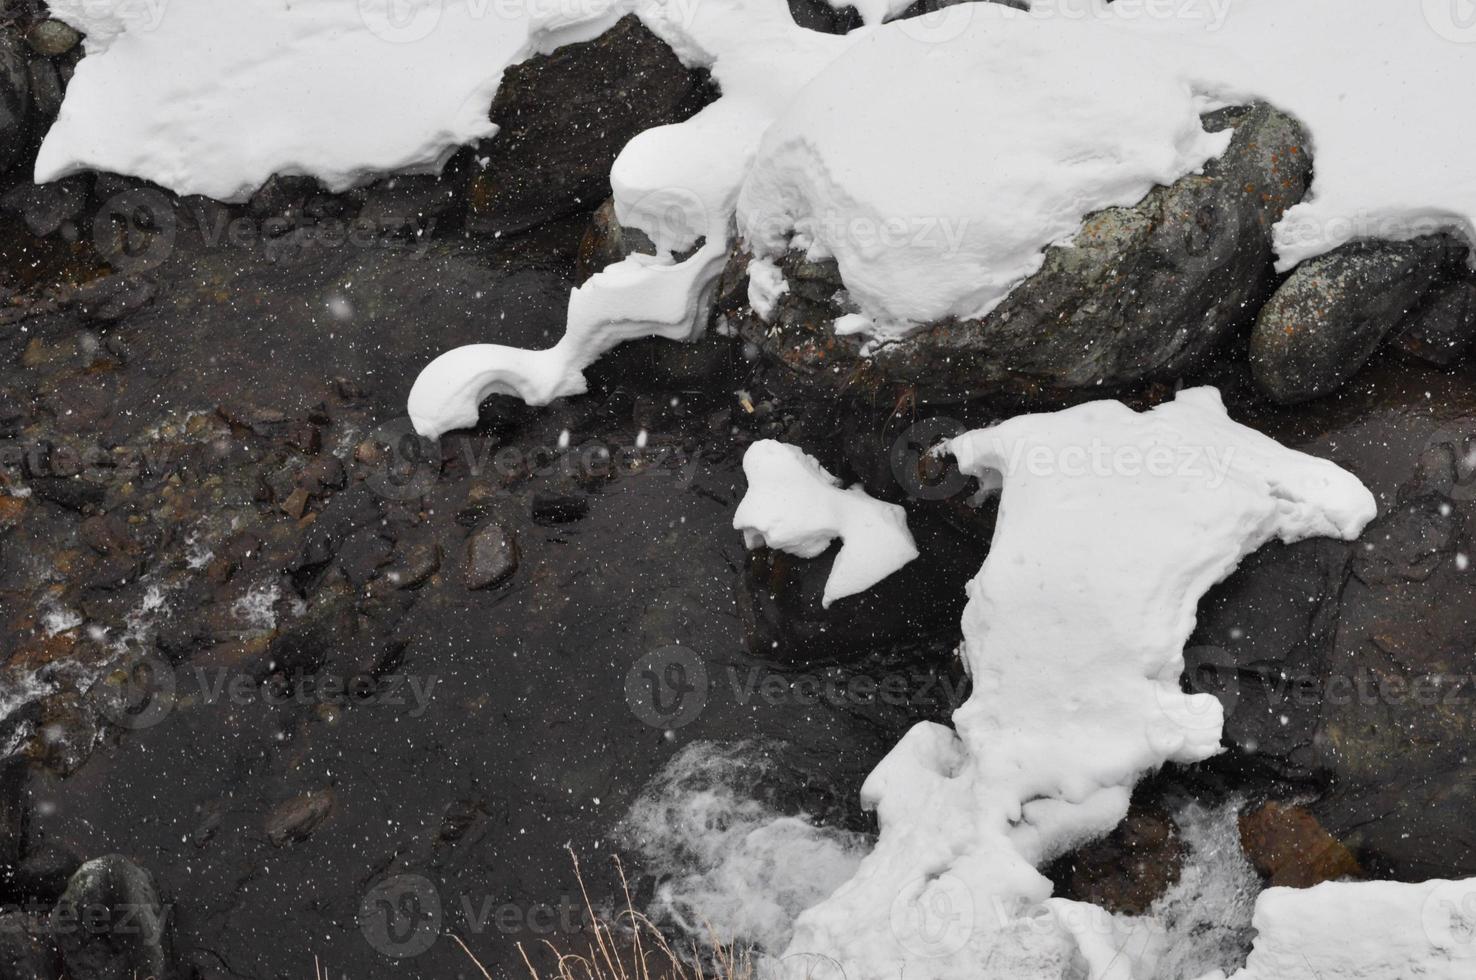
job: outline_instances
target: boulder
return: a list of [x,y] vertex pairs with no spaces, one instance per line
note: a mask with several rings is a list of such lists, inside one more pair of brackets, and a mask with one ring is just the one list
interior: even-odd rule
[[590,42],[568,45],[508,68],[493,103],[490,117],[501,129],[478,155],[478,167],[470,179],[467,229],[480,234],[513,234],[570,214],[592,211],[610,194],[609,174],[615,157],[630,139],[642,130],[687,119],[716,96],[704,72],[685,68],[668,46],[630,15]]
[[143,977],[165,980],[173,975],[169,951],[169,909],[162,904],[152,876],[127,858],[115,853],[86,862],[77,870],[50,915],[50,931],[61,949],[68,980],[132,980]]
[[1283,283],[1260,312],[1250,338],[1250,359],[1256,383],[1277,402],[1290,404],[1321,396],[1338,388],[1366,363],[1387,335],[1410,314],[1460,249],[1441,236],[1429,236],[1406,242],[1357,240],[1303,263]]
[[1450,365],[1462,356],[1476,337],[1476,282],[1463,280],[1432,291],[1421,306],[1406,322],[1395,341],[1396,345],[1405,352],[1442,366]]
[[1344,844],[1328,832],[1311,812],[1301,806],[1269,801],[1241,814],[1238,821],[1242,847],[1252,864],[1272,887],[1308,888],[1325,881],[1363,877],[1363,872],[1356,858]]
[[[1240,325],[1270,288],[1273,224],[1306,193],[1311,169],[1305,133],[1293,119],[1267,104],[1216,112],[1204,120],[1209,129],[1235,128],[1226,154],[1168,187],[1156,188],[1134,207],[1110,208],[1089,215],[1073,241],[1047,249],[1042,267],[984,319],[937,323],[862,358],[860,337],[836,337],[831,322],[844,311],[833,298],[842,285],[834,262],[813,263],[792,252],[780,264],[790,286],[767,323],[743,306],[730,314],[742,334],[792,387],[829,392],[891,385],[920,401],[949,402],[984,396],[1018,397],[1035,404],[1060,403],[1151,379],[1175,379],[1196,366]],[[748,257],[738,252],[726,270],[722,296],[744,295],[732,283],[745,277]]]
[[1263,771],[1313,794],[1307,808],[1330,834],[1355,853],[1370,875],[1415,880],[1476,876],[1476,843],[1470,836],[1470,814],[1476,810],[1476,572],[1476,391],[1465,377],[1411,360],[1381,359],[1337,397],[1285,410],[1232,402],[1235,415],[1285,444],[1332,460],[1359,476],[1376,496],[1380,514],[1355,543],[1317,539],[1290,546],[1272,545],[1252,556],[1202,600],[1186,656],[1186,686],[1218,696],[1226,710],[1225,743],[1234,751],[1222,764],[1245,773]]
[[28,916],[16,910],[0,911],[0,975],[9,980],[57,980],[60,975],[58,958],[55,950],[37,936],[39,931]]

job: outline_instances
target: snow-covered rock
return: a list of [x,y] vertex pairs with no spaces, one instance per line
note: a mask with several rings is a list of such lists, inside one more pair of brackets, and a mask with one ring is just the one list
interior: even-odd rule
[[487,113],[503,70],[513,60],[608,25],[607,4],[594,2],[583,17],[554,17],[534,0],[509,4],[478,0],[162,0],[122,4],[76,0],[54,0],[51,14],[85,34],[85,55],[69,84],[60,114],[39,151],[34,174],[39,183],[91,168],[145,178],[181,194],[201,194],[225,201],[243,200],[274,174],[314,175],[335,191],[345,189],[380,173],[437,171],[456,147],[497,132]]
[[837,537],[842,540],[823,593],[822,606],[828,607],[837,599],[864,592],[917,557],[919,553],[908,528],[902,507],[874,499],[859,486],[842,489],[840,480],[826,471],[815,459],[797,447],[773,440],[762,440],[750,445],[742,461],[749,488],[734,515],[734,528],[742,532],[747,548],[768,547],[808,559],[820,556]]
[[[1271,888],[1260,894],[1252,920],[1257,936],[1244,968],[1231,974],[1231,980],[1443,980],[1465,980],[1476,973],[1476,880],[1450,881],[1436,879],[1420,883],[1380,882],[1328,882],[1309,889]],[[1224,974],[1213,974],[1203,980],[1217,980]]]
[[862,800],[877,810],[881,838],[854,878],[801,917],[785,959],[819,975],[870,978],[1056,977],[1083,957],[1101,977],[1148,977],[1161,948],[1153,933],[1087,905],[1056,899],[1037,866],[1111,829],[1125,814],[1136,779],[1167,762],[1194,763],[1219,752],[1222,712],[1214,696],[1181,693],[1182,648],[1192,629],[1198,598],[1262,543],[1315,536],[1354,537],[1375,514],[1374,499],[1358,480],[1331,463],[1289,450],[1228,418],[1215,390],[1201,387],[1141,415],[1116,402],[1096,402],[1050,414],[1021,416],[949,441],[962,472],[1003,482],[999,521],[989,556],[968,588],[963,653],[975,687],[949,727],[927,722],[914,727],[869,776]]

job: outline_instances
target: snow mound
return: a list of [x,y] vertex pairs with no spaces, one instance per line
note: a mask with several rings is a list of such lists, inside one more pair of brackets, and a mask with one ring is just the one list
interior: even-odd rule
[[1432,880],[1416,884],[1393,882],[1329,882],[1304,890],[1273,888],[1260,894],[1252,923],[1258,934],[1244,969],[1232,974],[1232,980],[1356,980],[1465,980],[1476,973],[1476,879],[1460,881]]
[[749,446],[742,463],[749,487],[734,516],[734,529],[742,531],[748,549],[766,546],[808,559],[821,555],[838,536],[843,541],[823,591],[822,606],[827,608],[837,599],[865,591],[919,556],[902,507],[874,499],[858,485],[846,489],[812,457],[793,445],[763,439]]
[[[782,0],[620,0],[690,63],[710,66],[724,96],[689,121],[641,133],[620,155],[611,174],[618,219],[653,236],[663,255],[627,258],[573,293],[566,341],[541,353],[480,344],[437,358],[412,393],[410,415],[423,435],[473,423],[479,398],[503,392],[536,404],[585,390],[582,370],[609,347],[636,336],[694,339],[703,330],[712,289],[736,227],[757,255],[752,296],[761,313],[785,287],[771,261],[790,248],[837,260],[855,312],[842,318],[841,328],[889,340],[929,320],[983,315],[1041,264],[1043,248],[1069,239],[1087,213],[1135,201],[1150,189],[1195,171],[1224,147],[1229,133],[1207,134],[1197,116],[1207,109],[1264,98],[1299,117],[1315,139],[1317,168],[1312,192],[1273,229],[1282,270],[1357,237],[1406,238],[1445,229],[1471,236],[1476,224],[1476,131],[1449,123],[1450,109],[1475,88],[1476,37],[1446,3],[1349,5],[1341,0],[1178,0],[1165,4],[1069,0],[1037,0],[1029,12],[994,3],[962,3],[927,16],[875,24],[898,9],[890,0],[860,6],[868,26],[840,38],[797,28]],[[1378,50],[1377,67],[1345,53]]]
[[580,18],[537,17],[531,0],[295,0],[141,0],[135,3],[100,3],[95,0],[52,0],[51,13],[86,35],[86,53],[67,89],[61,112],[40,149],[34,171],[39,183],[91,168],[146,178],[183,195],[200,194],[226,201],[242,201],[274,174],[313,175],[337,192],[384,172],[436,172],[458,146],[496,134],[487,112],[506,65],[529,53],[529,24],[540,25],[540,47],[547,49],[562,32],[575,39],[608,19],[599,0]]
[[[928,722],[915,726],[867,777],[861,799],[878,813],[880,840],[854,878],[800,917],[786,957],[819,977],[895,978],[1059,977],[1068,963],[1086,964],[1093,978],[1150,977],[1162,947],[1158,931],[1124,922],[1093,906],[1057,899],[1036,867],[1111,829],[1125,816],[1134,782],[1166,762],[1193,763],[1218,753],[1223,713],[1214,697],[1181,692],[1182,648],[1193,627],[1197,601],[1248,553],[1274,538],[1287,542],[1313,536],[1355,537],[1375,514],[1374,499],[1358,480],[1335,465],[1288,449],[1228,418],[1216,390],[1199,387],[1141,415],[1111,400],[1017,418],[949,440],[962,472],[1003,485],[998,523],[989,557],[968,587],[962,654],[974,682],[970,699],[953,714],[954,728]],[[1226,461],[1217,476],[1207,459]]]

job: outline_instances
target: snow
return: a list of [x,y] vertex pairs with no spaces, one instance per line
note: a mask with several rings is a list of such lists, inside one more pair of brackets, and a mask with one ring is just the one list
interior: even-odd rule
[[[1067,963],[1084,959],[1105,977],[1148,977],[1161,948],[1154,930],[1115,920],[1097,908],[1050,897],[1051,885],[1037,867],[1112,828],[1124,817],[1135,781],[1167,762],[1194,763],[1219,752],[1221,708],[1212,695],[1181,693],[1182,648],[1191,631],[1198,599],[1262,543],[1320,536],[1355,538],[1375,513],[1374,499],[1358,480],[1330,462],[1294,452],[1228,418],[1216,390],[1198,387],[1141,415],[1112,400],[1091,403],[1054,413],[1022,416],[951,439],[948,445],[964,474],[1003,480],[1000,513],[990,555],[968,587],[962,655],[975,687],[953,718],[954,728],[926,721],[912,728],[866,779],[861,799],[878,813],[880,840],[854,878],[800,917],[786,958],[821,977],[896,978],[1059,977]],[[1190,462],[1212,458],[1228,461],[1216,486],[1215,469]],[[1088,462],[1092,445],[1102,445],[1101,466]]]
[[[51,14],[86,34],[86,55],[68,86],[61,111],[40,149],[34,173],[40,183],[92,168],[146,178],[181,194],[200,194],[226,201],[242,201],[274,174],[316,175],[332,190],[344,190],[375,175],[394,172],[436,172],[458,146],[496,134],[487,113],[505,67],[525,54],[588,34],[587,20],[605,26],[600,3],[591,4],[589,17],[538,16],[527,0],[158,0],[106,4],[93,0],[52,0]],[[536,45],[528,40],[532,21],[540,29]]]
[[[863,5],[867,27],[840,38],[797,28],[782,0],[624,0],[687,61],[711,68],[724,96],[691,120],[642,133],[618,157],[612,176],[618,219],[651,234],[664,249],[663,258],[628,258],[574,292],[565,342],[544,353],[478,344],[436,359],[411,394],[411,417],[426,436],[475,422],[475,401],[498,392],[537,404],[585,390],[582,371],[606,349],[637,336],[695,339],[704,328],[713,281],[721,270],[734,223],[760,261],[752,299],[762,315],[784,289],[772,262],[790,248],[837,260],[853,307],[839,327],[891,340],[932,319],[982,315],[1039,266],[1045,246],[1070,240],[1086,213],[1139,200],[1150,188],[1196,171],[1227,144],[1228,134],[1204,133],[1198,114],[1216,106],[1264,98],[1297,115],[1310,128],[1317,158],[1314,190],[1273,229],[1282,270],[1360,235],[1402,239],[1444,228],[1469,235],[1476,224],[1476,132],[1449,123],[1450,108],[1476,87],[1469,34],[1439,2],[1423,6],[1337,0],[1174,0],[1168,3],[1040,0],[1029,13],[991,3],[963,3],[925,17],[874,24],[897,5]],[[1346,53],[1378,50],[1382,71]],[[701,241],[698,253],[679,262],[674,255]]]
[[917,557],[919,552],[907,527],[905,511],[899,506],[874,499],[858,485],[841,490],[841,481],[826,471],[813,457],[794,446],[770,439],[753,443],[744,454],[743,465],[749,488],[734,515],[733,526],[742,532],[747,548],[770,547],[807,559],[821,555],[838,536],[842,542],[823,591],[822,606],[827,608],[837,599],[866,591]]
[[1258,934],[1244,969],[1233,973],[1230,980],[1358,980],[1466,980],[1476,972],[1476,879],[1461,881],[1432,880],[1416,884],[1393,882],[1329,882],[1304,890],[1273,888],[1260,894],[1252,923]]

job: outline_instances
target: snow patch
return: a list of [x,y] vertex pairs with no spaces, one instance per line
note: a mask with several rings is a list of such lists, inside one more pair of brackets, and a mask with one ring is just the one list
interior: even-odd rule
[[[854,878],[800,917],[787,956],[805,963],[814,976],[890,980],[899,974],[975,980],[997,966],[1001,977],[1059,976],[1063,962],[1084,962],[1102,977],[1149,977],[1163,946],[1154,929],[1123,923],[1090,906],[1054,898],[1038,866],[1112,829],[1125,815],[1135,781],[1167,762],[1194,763],[1220,752],[1222,713],[1214,697],[1181,692],[1182,654],[1199,598],[1252,551],[1273,538],[1288,542],[1314,536],[1355,537],[1375,514],[1375,500],[1357,479],[1330,462],[1295,452],[1229,419],[1215,389],[1198,387],[1141,415],[1112,400],[1090,403],[1054,413],[1022,416],[949,440],[963,474],[1003,480],[999,517],[989,556],[968,589],[962,653],[974,684],[969,700],[953,714],[954,728],[926,721],[911,729],[862,785],[862,802],[877,811],[880,839]],[[1178,472],[1010,469],[1004,448],[1021,440],[1062,451],[1100,439],[1146,458],[1185,446],[1212,447],[1231,463],[1225,480],[1211,490],[1201,477]]]
[[842,542],[823,591],[822,606],[827,608],[837,599],[866,591],[919,556],[906,522],[906,512],[899,506],[874,499],[858,485],[846,489],[811,456],[794,446],[772,440],[760,440],[749,447],[742,462],[749,488],[734,514],[733,528],[742,532],[748,549],[766,546],[808,559],[821,555],[838,536]]

